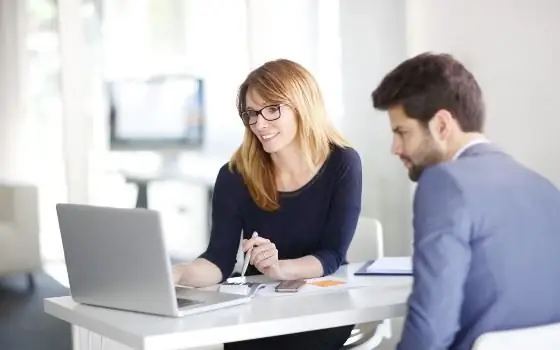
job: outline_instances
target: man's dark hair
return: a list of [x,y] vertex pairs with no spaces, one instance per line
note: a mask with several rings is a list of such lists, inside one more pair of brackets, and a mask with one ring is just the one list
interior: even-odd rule
[[458,61],[448,54],[422,53],[399,64],[394,70],[387,74],[372,94],[373,104],[376,109],[385,110],[394,107],[401,106],[408,117],[415,119],[426,125],[438,110],[444,109],[450,112],[457,121],[464,132],[482,132],[485,118],[485,108],[481,90],[473,75]]

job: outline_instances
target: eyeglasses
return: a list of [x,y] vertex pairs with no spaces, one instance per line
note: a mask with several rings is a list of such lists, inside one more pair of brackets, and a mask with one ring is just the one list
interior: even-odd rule
[[269,105],[264,107],[259,110],[249,110],[242,112],[240,116],[244,124],[247,126],[256,124],[258,120],[258,116],[261,115],[265,120],[270,121],[278,120],[281,116],[281,108],[282,104],[275,104]]

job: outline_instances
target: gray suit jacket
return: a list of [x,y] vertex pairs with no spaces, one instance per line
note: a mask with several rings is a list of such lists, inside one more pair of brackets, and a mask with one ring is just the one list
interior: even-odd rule
[[546,179],[517,162],[492,144],[477,144],[467,149],[457,160],[443,163],[425,170],[418,183],[414,201],[414,252],[413,256],[414,276],[413,288],[399,350],[470,349],[477,337],[485,332],[537,325],[560,321],[560,192]]

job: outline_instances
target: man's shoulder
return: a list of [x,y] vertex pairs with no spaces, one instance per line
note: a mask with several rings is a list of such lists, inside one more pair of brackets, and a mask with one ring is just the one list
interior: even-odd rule
[[508,169],[521,167],[509,157],[494,158],[470,157],[459,157],[461,158],[440,163],[427,168],[423,172],[418,181],[418,185],[443,187],[441,186],[446,185],[459,189],[474,181],[480,177],[486,177],[491,174],[498,173],[502,173]]
[[[444,163],[430,167],[424,170],[418,181],[414,196],[413,205],[413,210],[415,215],[425,215],[429,216],[434,215],[441,215],[442,212],[452,211],[465,206],[465,196],[464,189],[461,182],[449,168]],[[450,208],[452,204],[455,208]]]
[[442,163],[426,168],[422,173],[418,181],[418,187],[430,187],[434,186],[441,189],[443,185],[448,186],[454,187],[458,187],[459,178],[457,168],[450,162],[445,162],[447,163]]
[[549,180],[542,175],[515,160],[509,156],[500,156],[496,157],[467,157],[438,164],[425,169],[418,181],[416,195],[431,202],[433,197],[451,199],[462,198],[464,203],[480,203],[487,200],[497,201],[506,200],[508,191],[520,190],[524,186],[528,190],[539,193],[548,193],[548,195],[560,195],[558,188]]

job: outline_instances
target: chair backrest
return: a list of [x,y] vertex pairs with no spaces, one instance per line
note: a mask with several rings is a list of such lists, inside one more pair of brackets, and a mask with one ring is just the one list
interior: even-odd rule
[[545,350],[560,349],[560,323],[510,330],[490,332],[481,335],[475,342],[472,350],[519,350],[534,349]]
[[357,228],[347,254],[347,258],[348,262],[360,262],[379,258],[384,256],[384,251],[383,232],[382,225],[378,219],[361,216],[358,221]]
[[36,186],[31,184],[17,183],[11,183],[0,181],[0,222],[4,223],[8,223],[16,227],[20,234],[24,234],[38,237],[39,233],[39,205],[38,190]]
[[14,183],[4,181],[0,181],[0,273],[15,271],[29,271],[38,268],[41,264],[39,228],[39,206],[38,189],[34,184]]

